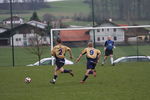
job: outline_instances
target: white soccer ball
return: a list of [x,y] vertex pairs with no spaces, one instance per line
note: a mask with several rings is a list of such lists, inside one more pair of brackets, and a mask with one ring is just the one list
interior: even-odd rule
[[32,81],[30,77],[26,77],[24,81],[26,82],[24,83],[30,83]]

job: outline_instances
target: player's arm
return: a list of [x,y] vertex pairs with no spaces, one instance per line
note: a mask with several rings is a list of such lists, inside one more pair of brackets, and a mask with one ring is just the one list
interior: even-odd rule
[[85,48],[76,60],[76,63],[80,61],[81,57],[85,54],[86,54],[86,50]]
[[97,58],[97,63],[98,63],[100,59],[101,53],[102,52],[98,51]]
[[77,59],[76,58],[76,63],[79,62],[82,56],[82,55],[81,53]]
[[70,59],[73,59],[72,52],[72,50],[68,47],[67,46],[67,50],[69,53]]
[[116,48],[114,41],[113,43],[113,48]]
[[54,56],[55,56],[54,48],[51,52],[51,55]]

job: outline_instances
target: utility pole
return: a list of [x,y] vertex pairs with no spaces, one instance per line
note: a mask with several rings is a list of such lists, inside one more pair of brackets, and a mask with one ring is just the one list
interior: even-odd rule
[[[95,13],[94,8],[94,0],[92,0],[92,24],[94,28],[95,26],[95,14],[94,11]],[[94,49],[96,47],[95,38],[95,30],[93,30],[93,37]]]
[[11,37],[12,45],[11,43],[12,47],[11,45],[12,49],[12,64],[14,68],[15,65],[15,61],[14,57],[15,59],[14,54],[14,46],[13,33],[12,34],[13,30],[12,32],[13,26],[13,18],[12,5],[12,0],[10,0],[10,11],[11,23],[11,32],[12,36],[11,34],[12,38]]

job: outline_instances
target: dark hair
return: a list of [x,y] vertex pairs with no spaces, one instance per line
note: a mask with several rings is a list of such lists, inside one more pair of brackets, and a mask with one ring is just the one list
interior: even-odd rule
[[57,38],[57,43],[61,43],[62,42],[60,38]]

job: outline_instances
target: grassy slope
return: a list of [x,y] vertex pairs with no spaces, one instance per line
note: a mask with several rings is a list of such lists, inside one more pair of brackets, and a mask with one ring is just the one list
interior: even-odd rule
[[[149,76],[150,70],[149,63],[127,63],[123,64],[120,64],[115,67],[108,65],[104,67],[97,66],[97,77],[95,78],[94,79],[91,75],[85,84],[81,84],[78,82],[82,79],[84,72],[85,66],[83,65],[78,64],[73,66],[67,66],[64,68],[69,68],[74,70],[76,76],[72,78],[71,76],[67,75],[62,75],[59,77],[56,85],[53,85],[49,84],[49,80],[52,76],[52,72],[53,68],[51,67],[46,66],[36,67],[14,67],[16,68],[8,67],[0,67],[0,99],[3,100],[20,100],[18,99],[25,100],[149,100],[150,98],[150,74]],[[30,84],[25,84],[23,81],[26,76],[30,76],[32,79],[32,83]]]
[[[70,16],[70,17],[74,15],[74,13],[78,13],[82,12],[83,13],[88,14],[88,13],[90,9],[88,5],[82,2],[84,0],[68,0],[64,1],[56,2],[47,3],[53,7],[51,8],[45,8],[38,10],[37,11],[40,18],[42,18],[42,17],[45,13],[49,13],[59,17],[60,16]],[[19,16],[21,16],[27,20],[31,17],[33,11],[27,11],[30,13],[26,14],[19,14]],[[5,18],[10,16],[7,14],[1,14],[0,19],[4,19]],[[0,10],[1,12],[5,12],[2,10]],[[25,12],[27,12],[26,10]],[[15,11],[14,12],[15,14]]]

